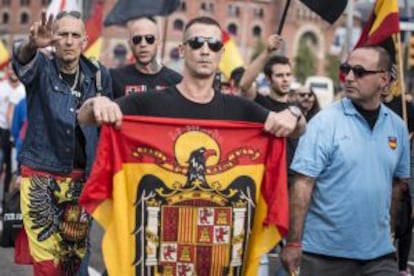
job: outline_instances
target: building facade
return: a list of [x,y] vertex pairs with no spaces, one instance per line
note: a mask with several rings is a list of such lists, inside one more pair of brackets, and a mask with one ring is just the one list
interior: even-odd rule
[[[223,28],[232,35],[246,63],[249,63],[251,58],[259,44],[271,34],[276,32],[284,9],[285,1],[268,0],[182,0],[178,10],[166,18],[162,17],[158,18],[161,34],[166,37],[166,42],[160,51],[160,59],[167,64],[173,64],[178,59],[176,48],[182,40],[182,32],[185,25],[191,18],[201,15],[211,16],[219,21]],[[292,1],[282,34],[285,39],[286,43],[281,52],[293,60],[297,53],[299,43],[306,43],[310,46],[316,59],[316,66],[318,74],[324,74],[325,61],[335,34],[335,30],[341,22],[331,25],[325,22],[298,1]],[[33,22],[39,19],[41,10],[46,8],[51,0],[0,0],[0,37],[9,47],[13,40],[26,36],[30,26]],[[114,27],[105,28],[103,34],[103,52],[101,56],[101,61],[108,66],[116,65],[118,56],[128,49],[126,28]],[[105,0],[105,12],[108,13],[117,0]],[[84,0],[83,5],[90,15],[89,7],[93,7],[93,0]]]

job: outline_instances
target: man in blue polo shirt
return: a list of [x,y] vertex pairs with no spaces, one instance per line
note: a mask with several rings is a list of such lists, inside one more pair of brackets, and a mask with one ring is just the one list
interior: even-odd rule
[[291,168],[297,173],[290,192],[290,230],[286,246],[282,253],[282,260],[286,268],[292,273],[300,267],[301,275],[336,275],[398,275],[398,269],[393,255],[394,249],[391,235],[394,216],[393,208],[397,198],[400,183],[409,179],[409,138],[406,125],[398,116],[381,103],[381,93],[388,88],[391,80],[390,71],[392,63],[388,54],[384,49],[376,46],[364,46],[353,51],[346,63],[342,64],[339,70],[346,75],[346,97],[317,114],[310,123],[305,134],[300,140]]

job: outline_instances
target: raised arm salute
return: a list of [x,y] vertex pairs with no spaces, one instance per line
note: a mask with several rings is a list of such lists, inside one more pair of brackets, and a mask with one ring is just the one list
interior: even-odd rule
[[[46,20],[46,13],[41,13],[41,20],[32,24],[27,40],[15,43],[13,51],[13,67],[22,83],[26,86],[28,123],[27,133],[18,159],[22,165],[21,202],[24,224],[28,235],[31,255],[33,259],[34,275],[75,275],[80,268],[86,274],[87,262],[81,264],[88,248],[88,235],[91,219],[77,202],[93,162],[98,135],[97,127],[80,127],[77,120],[76,111],[86,99],[94,97],[99,93],[112,98],[110,77],[108,72],[102,65],[90,61],[82,55],[87,39],[80,12],[75,11],[58,13],[55,18],[51,15]],[[97,85],[95,75],[101,73],[101,84]],[[53,47],[53,53],[44,48]],[[102,87],[102,91],[97,91],[98,86]]]

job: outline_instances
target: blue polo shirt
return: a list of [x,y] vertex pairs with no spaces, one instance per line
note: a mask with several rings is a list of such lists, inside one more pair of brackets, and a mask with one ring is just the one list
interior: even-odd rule
[[318,113],[310,122],[305,133],[301,138],[290,169],[315,179],[315,185],[311,200],[310,207],[305,220],[303,243],[303,250],[307,252],[332,256],[364,260],[372,259],[393,252],[394,248],[392,244],[390,232],[390,209],[393,177],[409,178],[409,138],[407,128],[401,118],[384,105],[381,105],[378,118],[375,127],[371,130],[367,122],[356,110],[350,100],[345,98]]

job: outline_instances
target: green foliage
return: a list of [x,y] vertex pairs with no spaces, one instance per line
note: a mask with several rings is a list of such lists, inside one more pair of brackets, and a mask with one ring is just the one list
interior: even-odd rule
[[338,56],[332,55],[327,55],[325,66],[325,72],[327,76],[333,80],[335,88],[336,87],[338,87],[340,82],[339,77],[339,67],[341,62]]
[[311,76],[316,74],[316,59],[314,54],[313,53],[311,48],[305,39],[302,38],[299,43],[299,46],[297,54],[295,58],[295,65],[294,69],[296,78],[299,82],[304,83],[307,77]]

